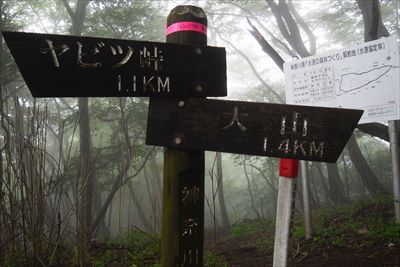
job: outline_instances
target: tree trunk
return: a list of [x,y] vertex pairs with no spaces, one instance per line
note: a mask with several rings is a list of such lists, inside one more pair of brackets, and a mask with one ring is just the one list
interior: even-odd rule
[[345,159],[344,153],[343,152],[342,157],[343,167],[345,183],[346,197],[346,198],[350,199],[350,192],[349,177],[347,171],[347,165]]
[[246,160],[244,159],[243,163],[244,171],[247,182],[248,187],[248,191],[250,196],[251,203],[251,207],[255,214],[257,218],[258,219],[262,218],[261,217],[255,205],[255,203],[254,196],[252,191],[250,179],[247,171],[246,164]]
[[[378,0],[357,0],[358,5],[362,13],[364,25],[364,40],[366,41],[375,40],[381,37],[390,35],[383,23],[381,17],[380,9]],[[399,164],[398,158],[398,154],[394,154],[393,151],[395,151],[394,146],[398,146],[400,145],[400,142],[398,142],[399,135],[398,134],[400,127],[400,120],[390,121],[388,126],[384,132],[385,135],[390,131],[393,135],[390,140],[388,138],[384,140],[391,141],[390,142],[391,146],[392,155],[393,179],[393,188],[395,200],[395,215],[398,223],[400,220],[400,211],[398,195],[399,189],[400,191],[399,185],[398,168]],[[378,189],[381,191],[383,186]],[[399,148],[397,147],[397,151]]]
[[124,162],[122,162],[116,178],[114,183],[101,208],[97,214],[91,225],[90,232],[93,233],[95,232],[104,218],[109,207],[110,206],[115,195],[121,187],[127,182],[135,177],[141,172],[145,165],[148,159],[149,155],[144,159],[141,166],[137,170],[135,174],[125,179],[127,173],[130,167],[131,161],[131,155],[132,157],[131,150],[125,158]]
[[117,192],[119,188],[123,185],[123,179],[126,174],[128,170],[130,165],[129,162],[124,162],[122,167],[121,168],[117,177],[110,192],[106,198],[101,208],[93,221],[89,230],[93,234],[97,229],[104,217],[109,206],[112,202],[114,196]]
[[327,184],[326,184],[324,175],[321,168],[322,164],[318,163],[316,163],[316,167],[319,174],[320,179],[323,190],[324,188],[325,194],[322,195],[325,195],[328,203],[330,204],[334,203],[333,199],[331,197],[329,189]]
[[[159,216],[158,212],[159,208],[157,200],[158,200],[157,191],[153,180],[153,188],[150,183],[150,178],[147,172],[147,170],[146,165],[143,169],[143,174],[146,185],[148,198],[148,202],[151,203],[151,216],[149,217],[153,217],[154,223],[149,222],[149,225],[153,225],[151,227],[147,227],[148,231],[157,232],[157,228],[158,226],[157,224]],[[154,176],[153,179],[154,181]]]
[[[379,4],[379,1],[375,0],[356,0],[359,7],[361,11],[363,17],[364,29],[364,41],[369,41],[378,39],[378,38],[390,36],[389,32],[384,25],[382,21]],[[378,123],[368,123],[357,126],[362,131],[381,138],[389,142],[388,127],[385,125]],[[400,122],[398,119],[395,123],[398,130],[400,127]]]
[[[295,187],[296,192],[295,207],[299,207],[297,208],[302,212],[304,212],[303,194],[303,178],[302,180],[301,173],[301,166],[299,169],[299,175],[297,179],[296,185],[296,189]],[[299,179],[298,179],[300,175],[301,178]]]
[[368,164],[363,156],[354,136],[353,134],[347,144],[347,148],[349,152],[350,157],[360,175],[362,180],[371,196],[375,196],[386,193],[386,191],[383,185],[379,181],[378,179],[372,171]]
[[340,205],[343,204],[348,203],[349,201],[346,197],[346,196],[343,184],[341,178],[339,174],[338,168],[336,164],[327,163],[326,165],[328,173],[329,195],[333,202]]
[[162,179],[159,168],[158,168],[156,156],[157,156],[157,154],[156,150],[154,150],[149,159],[150,166],[150,170],[151,170],[155,186],[156,186],[157,192],[156,190],[156,194],[158,201],[159,207],[161,207],[162,201],[161,203],[162,195]]
[[92,220],[94,179],[94,164],[91,151],[91,142],[89,118],[88,103],[88,98],[79,98],[78,102],[80,119],[79,122],[80,150],[80,162],[79,185],[78,195],[79,201],[79,211],[80,233],[79,235],[81,244],[85,244],[89,242],[91,238],[90,229]]
[[[5,177],[3,167],[3,151],[6,147],[6,139],[5,135],[3,139],[4,145],[3,143],[0,149],[0,225],[5,226],[6,220],[3,220],[4,216],[3,215],[5,212],[5,208],[3,204],[4,202],[5,191],[3,189],[3,183]],[[3,40],[1,31],[3,30],[3,0],[0,0],[0,99],[3,100],[3,76],[3,71],[2,73],[3,65],[2,67],[4,57],[3,56]],[[3,242],[6,238],[5,227],[0,227],[0,244],[3,244]],[[0,101],[0,111],[2,116],[4,114],[3,107],[3,101]],[[2,124],[3,126],[3,118],[1,118]]]
[[154,197],[153,201],[154,211],[154,227],[156,231],[161,230],[161,218],[162,196],[162,177],[159,170],[156,157],[157,156],[157,152],[158,151],[154,150],[149,159],[149,168],[151,172],[151,178],[154,190],[154,194],[153,192]]
[[[293,10],[293,6],[288,5],[286,0],[280,0],[278,4],[273,0],[266,0],[278,24],[279,29],[285,38],[301,57],[309,56],[310,54],[305,47],[298,28],[296,21],[301,24],[304,29],[304,22],[293,19],[298,15]],[[381,20],[378,0],[356,0],[359,6],[363,15],[365,31],[365,41],[373,40],[383,36],[389,35]],[[351,158],[365,183],[370,193],[374,195],[385,192],[383,187],[373,174],[362,156],[356,143],[352,143],[349,150]],[[387,126],[377,123],[361,125],[358,128],[388,141]],[[253,29],[252,34],[264,50],[273,58],[277,58],[275,51],[270,49],[270,45],[258,31],[250,24]],[[281,61],[275,61],[280,69],[284,65]],[[331,175],[335,175],[334,169],[329,167]]]
[[363,17],[364,27],[364,41],[368,41],[375,40],[381,37],[385,36],[389,36],[389,33],[383,23],[381,19],[379,4],[378,0],[356,0],[359,7],[361,11]]
[[318,195],[317,189],[316,188],[315,175],[313,170],[315,166],[314,164],[310,165],[312,166],[310,170],[310,190],[311,188],[311,184],[314,191],[315,192],[310,194],[311,198],[312,207],[315,208],[320,208],[320,201]]
[[225,203],[224,192],[223,180],[222,159],[222,155],[219,151],[216,156],[217,156],[217,183],[217,187],[219,203],[221,215],[222,222],[222,226],[225,227],[230,227],[230,224],[226,207]]
[[146,232],[154,232],[154,228],[152,226],[150,222],[146,216],[144,211],[140,203],[140,201],[135,191],[131,182],[129,182],[128,185],[129,190],[133,203],[135,206],[139,217],[142,222]]
[[[79,114],[80,118],[79,123],[80,149],[80,164],[78,187],[78,224],[78,241],[81,248],[81,258],[80,256],[81,265],[87,265],[87,253],[89,242],[91,238],[91,233],[90,233],[92,218],[92,207],[94,179],[95,179],[91,148],[92,148],[89,119],[88,98],[79,98],[78,101]],[[86,10],[90,0],[77,0],[75,11],[72,10],[67,0],[63,0],[64,5],[71,18],[72,24],[69,34],[79,36],[82,34],[83,25],[86,14]]]

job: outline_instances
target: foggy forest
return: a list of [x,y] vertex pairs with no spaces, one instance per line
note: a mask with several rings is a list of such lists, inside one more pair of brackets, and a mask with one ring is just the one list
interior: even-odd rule
[[[0,266],[154,266],[173,267],[163,260],[179,250],[176,239],[167,239],[162,228],[180,218],[163,218],[169,211],[164,194],[172,190],[165,177],[167,172],[166,147],[146,145],[146,130],[148,119],[149,97],[33,97],[5,41],[1,37],[0,51]],[[217,99],[286,104],[284,63],[389,36],[400,38],[399,18],[400,0],[234,0],[230,1],[82,0],[0,0],[0,30],[156,42],[166,42],[167,16],[178,5],[190,5],[202,8],[207,16],[207,46],[225,47],[228,96]],[[308,169],[307,182],[303,185],[303,177],[295,178],[289,239],[288,260],[290,266],[400,266],[400,218],[396,218],[394,205],[399,205],[400,199],[394,199],[394,165],[391,153],[396,146],[398,154],[400,125],[397,121],[381,121],[357,125],[336,163],[308,161],[299,167]],[[204,249],[200,254],[203,266],[272,266],[279,185],[280,158],[204,151]],[[312,231],[305,227],[304,187],[306,189],[312,216]],[[186,256],[176,255],[175,266],[201,266],[187,261]],[[390,140],[390,125],[394,127],[397,140]],[[79,83],[75,76],[66,78]],[[236,119],[237,127],[245,127]]]

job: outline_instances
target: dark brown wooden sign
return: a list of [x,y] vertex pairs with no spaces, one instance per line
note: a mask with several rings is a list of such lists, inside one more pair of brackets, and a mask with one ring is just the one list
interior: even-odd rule
[[284,158],[335,163],[351,135],[361,116],[363,111],[350,109],[328,108],[262,103],[201,99],[151,99],[149,108],[146,144],[188,149],[218,151],[232,153]]
[[31,92],[34,97],[107,97],[136,96],[189,96],[193,97],[202,96],[226,96],[227,92],[226,83],[226,53],[224,48],[201,46],[188,46],[176,44],[84,37],[14,32],[3,32],[4,38]]

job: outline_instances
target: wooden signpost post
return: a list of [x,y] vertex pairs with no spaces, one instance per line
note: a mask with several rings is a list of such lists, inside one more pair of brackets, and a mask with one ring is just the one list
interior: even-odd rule
[[[298,159],[305,160],[335,163],[362,115],[363,111],[359,110],[314,107],[234,101],[214,100],[189,98],[165,99],[154,98],[150,100],[146,139],[146,144],[167,146],[173,148],[205,150],[274,157],[281,157],[277,216],[276,221],[274,256],[274,266],[287,266],[288,241],[293,201],[294,197],[287,194],[292,194],[298,172]],[[198,176],[192,175],[193,179]]]
[[[171,11],[167,21],[166,43],[158,43],[56,35],[3,32],[4,37],[25,80],[34,97],[103,97],[150,96],[150,100],[146,144],[164,146],[164,177],[161,258],[161,266],[203,266],[204,220],[204,150],[325,162],[335,162],[363,113],[358,110],[313,107],[205,99],[200,97],[226,95],[226,57],[224,48],[207,47],[207,19],[203,10],[193,6],[178,6]],[[285,159],[288,164],[282,165],[281,176],[288,177],[293,174],[294,168],[290,165],[293,160]]]
[[[161,249],[161,264],[164,267],[175,266],[203,266],[204,220],[204,174],[205,164],[204,151],[200,150],[184,150],[165,145],[164,156],[163,205]],[[170,13],[167,19],[167,26],[166,39],[167,43],[174,43],[197,46],[199,55],[201,55],[203,50],[207,44],[207,19],[203,10],[197,7],[191,6],[177,6]],[[200,90],[203,84],[196,84],[198,81],[193,80],[194,86]],[[174,141],[179,143],[179,138],[177,135]],[[182,70],[189,66],[181,65]],[[208,62],[217,66],[217,62]],[[162,99],[158,99],[162,102],[168,100]],[[156,99],[151,97],[150,102]]]
[[[146,139],[146,143],[152,145],[160,145],[172,148],[207,150],[283,158],[281,162],[279,185],[277,220],[275,235],[274,266],[287,266],[288,239],[291,219],[293,196],[287,197],[292,194],[298,172],[298,159],[335,163],[362,115],[363,111],[346,109],[312,107],[235,101],[214,100],[190,98],[166,99],[154,98],[150,100]],[[197,179],[197,175],[192,175],[192,179]]]

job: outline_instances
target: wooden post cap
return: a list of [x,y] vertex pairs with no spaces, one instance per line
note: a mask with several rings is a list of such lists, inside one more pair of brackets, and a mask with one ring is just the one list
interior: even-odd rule
[[173,10],[172,9],[167,19],[166,42],[169,43],[176,43],[190,45],[207,45],[207,18],[205,12],[200,8],[195,6],[187,5],[176,6]]

